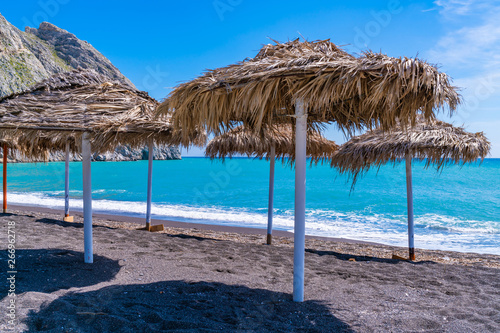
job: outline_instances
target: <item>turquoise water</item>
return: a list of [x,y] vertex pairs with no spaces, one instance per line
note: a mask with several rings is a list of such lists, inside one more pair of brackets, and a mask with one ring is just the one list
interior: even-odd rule
[[[487,159],[481,164],[448,167],[438,174],[433,168],[425,169],[422,162],[414,162],[413,169],[415,228],[415,245],[421,248],[500,254],[500,159]],[[227,225],[265,228],[267,221],[269,162],[244,158],[235,158],[224,163],[203,158],[185,158],[179,161],[155,161],[153,180],[153,218]],[[307,169],[306,220],[306,233],[313,235],[341,237],[403,246],[407,245],[405,166],[384,165],[379,171],[373,170],[359,180],[352,192],[345,176],[341,176],[327,165],[314,166]],[[145,212],[147,161],[129,162],[92,162],[93,207],[96,212],[143,216]],[[62,208],[64,204],[64,163],[42,164],[9,164],[9,203]],[[293,231],[294,187],[294,173],[291,168],[277,163],[275,179],[275,229]],[[73,210],[81,210],[82,183],[80,162],[70,163],[70,184],[71,206]]]

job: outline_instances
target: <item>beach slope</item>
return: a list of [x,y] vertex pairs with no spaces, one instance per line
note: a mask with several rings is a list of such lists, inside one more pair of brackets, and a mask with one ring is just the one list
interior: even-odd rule
[[18,211],[1,215],[2,282],[0,331],[8,332],[8,307],[12,298],[8,296],[7,231],[9,224],[16,227],[15,331],[36,332],[159,332],[163,331],[202,332],[228,331],[287,332],[500,332],[500,256],[437,251],[417,251],[417,263],[390,259],[393,253],[404,255],[407,249],[369,244],[345,243],[309,238],[306,243],[305,303],[294,303],[291,298],[292,284],[293,240],[287,237],[276,237],[274,246],[264,245],[264,236],[188,228],[168,228],[162,233],[139,232],[137,224],[95,218],[94,223],[94,264],[83,264],[83,226],[78,216],[73,224],[61,222],[60,216],[45,212]]

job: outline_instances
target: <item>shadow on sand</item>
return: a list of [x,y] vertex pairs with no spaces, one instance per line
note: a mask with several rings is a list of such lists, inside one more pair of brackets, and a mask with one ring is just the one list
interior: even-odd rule
[[411,261],[396,259],[381,258],[377,257],[367,256],[360,256],[342,253],[337,252],[333,251],[326,251],[310,249],[306,249],[305,252],[316,254],[320,256],[326,256],[324,255],[333,256],[340,260],[348,261],[353,259],[360,262],[363,261],[370,261],[379,262],[383,263],[396,264],[403,261],[414,265],[420,265],[426,263],[436,263],[432,261]]
[[[113,260],[99,255],[94,255],[94,264],[84,264],[84,254],[81,252],[59,249],[18,249],[16,252],[16,294],[31,291],[49,293],[57,290],[88,286],[111,280],[117,274],[121,267],[117,260]],[[7,294],[7,272],[9,271],[7,257],[7,251],[3,251],[2,256],[0,278],[4,287],[0,292],[0,298],[3,299]]]
[[164,331],[203,332],[353,332],[349,326],[332,315],[324,304],[314,301],[295,303],[288,294],[219,283],[174,281],[166,281],[141,285],[122,285],[106,287],[99,290],[82,293],[70,293],[42,307],[39,312],[31,311],[27,319],[28,332],[52,331],[91,332],[160,332]]
[[[71,222],[65,222],[61,220],[48,218],[41,218],[43,219],[38,219],[34,222],[36,222],[55,225],[61,226],[66,228],[67,227],[78,228],[82,229],[84,227],[83,223]],[[108,229],[116,229],[111,227],[105,226],[97,225],[93,224],[93,229],[99,228]]]

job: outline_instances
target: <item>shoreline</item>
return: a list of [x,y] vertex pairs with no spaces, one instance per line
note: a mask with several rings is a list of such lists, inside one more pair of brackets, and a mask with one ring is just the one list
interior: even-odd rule
[[[165,230],[151,233],[169,236],[184,237],[190,237],[259,245],[266,245],[266,229],[243,227],[182,222],[167,220],[152,219],[151,225],[163,224]],[[375,258],[385,260],[394,260],[394,254],[398,257],[397,261],[408,257],[408,248],[404,247],[342,238],[337,238],[306,235],[306,251],[334,251],[342,256],[351,257]],[[500,255],[492,254],[484,254],[472,252],[462,252],[447,250],[432,250],[416,248],[416,259],[413,263],[430,262],[445,264],[496,268],[500,268]],[[73,223],[63,222],[63,211],[44,207],[9,205],[7,214],[0,214],[0,216],[8,216],[9,213],[23,215],[33,218],[39,218],[35,221],[48,219],[62,226],[67,225],[72,226],[79,225],[83,228],[83,212],[74,211],[69,214],[75,217]],[[93,215],[93,228],[100,227],[115,229],[140,230],[145,226],[145,218],[97,213]],[[273,244],[269,247],[282,247],[293,248],[294,233],[280,230],[273,230]]]
[[[94,264],[84,263],[84,230],[81,215],[73,212],[74,222],[62,222],[62,211],[24,207],[19,211],[10,206],[9,213],[2,215],[1,249],[6,253],[10,228],[16,230],[15,281],[17,330],[30,332],[51,331],[95,332],[100,331],[136,332],[140,331],[227,332],[248,331],[271,332],[414,332],[424,330],[430,332],[498,332],[500,327],[500,256],[416,249],[417,261],[392,259],[393,254],[407,256],[407,248],[379,245],[307,238],[305,249],[305,302],[297,303],[292,300],[293,270],[293,237],[275,236],[271,246],[265,245],[264,229],[245,234],[242,228],[201,229],[192,224],[178,223],[159,232],[140,231],[142,218],[123,219],[118,216],[95,215],[93,221]],[[10,300],[5,288],[0,303],[0,311],[7,313]],[[5,281],[11,277],[4,259],[4,269],[0,271],[0,278]],[[0,331],[6,331],[9,326],[7,315],[0,318]]]
[[[258,233],[267,226],[267,193],[263,188],[268,185],[262,170],[267,167],[266,162],[245,158],[239,158],[242,169],[259,176],[244,191],[249,197],[239,196],[241,183],[248,181],[246,173],[232,177],[226,185],[226,175],[215,182],[213,175],[221,175],[228,170],[227,165],[211,162],[206,158],[190,157],[190,163],[160,163],[156,171],[154,196],[152,209],[154,221],[159,220],[197,224],[199,228],[214,230],[216,225],[227,227],[247,227],[252,229],[243,232]],[[332,178],[329,166],[319,166],[308,174],[318,187],[308,198],[306,232],[310,236],[338,238],[404,247],[408,246],[406,212],[406,203],[403,197],[402,177],[393,177],[396,169],[388,168],[379,175],[367,178],[366,187],[361,187],[354,201],[343,179]],[[445,177],[443,181],[423,171],[419,180],[435,186],[429,194],[422,197],[416,217],[415,245],[420,248],[469,253],[500,255],[499,210],[488,198],[494,196],[494,187],[482,188],[472,186],[471,190],[478,196],[472,202],[465,196],[453,197],[454,190],[447,190],[440,198],[438,194],[448,180],[457,186],[457,193],[465,193],[468,186],[458,181],[458,169]],[[139,223],[145,214],[145,184],[141,176],[129,183],[127,179],[130,169],[145,177],[145,163],[113,163],[115,175],[112,180],[105,177],[109,168],[102,164],[94,170],[93,213],[121,216],[121,220],[136,218]],[[39,168],[33,165],[26,165],[11,172],[12,204],[32,207],[39,206],[64,210],[63,169],[57,166],[52,168]],[[283,184],[279,188],[273,226],[275,236],[281,230],[293,233],[293,182],[288,169],[283,171]],[[82,211],[81,184],[75,177],[80,177],[80,168],[73,164],[71,171],[71,212]],[[496,172],[500,166],[497,162],[490,164],[491,168],[471,169],[483,182],[488,172]],[[390,176],[392,186],[385,189],[377,177]],[[169,175],[184,175],[187,168],[194,176],[185,180]],[[33,172],[33,180],[26,184],[25,176]],[[427,192],[425,188],[418,190],[419,196]],[[178,227],[190,227],[184,223]],[[485,193],[484,197],[474,190]]]
[[[268,229],[247,227],[210,224],[175,221],[171,220],[155,219],[151,218],[151,225],[157,225],[162,224],[168,228],[197,229],[219,232],[237,233],[257,235],[261,235],[265,237]],[[115,214],[93,213],[93,218],[130,223],[134,223],[138,225],[145,226],[145,218]],[[63,210],[37,206],[9,205],[7,211],[11,210],[31,212],[35,212],[55,214],[61,215],[61,221],[64,214]],[[388,245],[380,243],[357,240],[344,238],[328,237],[310,235],[306,235],[306,239],[313,239],[358,244],[375,245],[388,246]],[[273,237],[286,237],[293,238],[294,232],[279,230],[272,230]],[[83,212],[79,211],[70,211],[70,215],[81,218],[83,218]]]

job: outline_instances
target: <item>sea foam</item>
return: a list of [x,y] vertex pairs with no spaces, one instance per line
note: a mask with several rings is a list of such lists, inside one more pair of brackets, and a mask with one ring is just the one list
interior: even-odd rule
[[[387,215],[364,212],[363,214],[321,209],[308,209],[306,213],[306,233],[311,235],[361,240],[397,246],[407,246],[407,234],[406,217],[402,215]],[[461,220],[453,217],[431,214],[425,214],[415,218],[415,243],[417,248],[500,254],[500,222],[488,221]],[[267,210],[263,209],[254,210],[246,208],[198,206],[158,203],[152,203],[153,218],[198,223],[263,228],[267,227]],[[63,191],[50,191],[49,192],[9,193],[9,203],[20,205],[46,207],[62,210],[64,206]],[[140,217],[145,215],[146,202],[110,200],[101,199],[92,201],[94,213],[113,214]],[[273,224],[275,229],[293,232],[294,219],[293,210],[283,210],[275,209]],[[71,191],[70,210],[82,211],[83,204],[80,191]],[[98,189],[95,193],[103,192]]]

